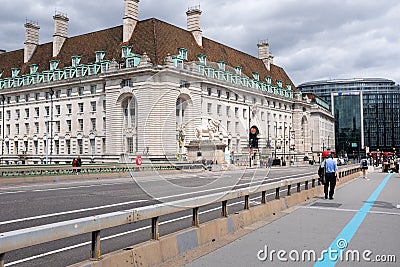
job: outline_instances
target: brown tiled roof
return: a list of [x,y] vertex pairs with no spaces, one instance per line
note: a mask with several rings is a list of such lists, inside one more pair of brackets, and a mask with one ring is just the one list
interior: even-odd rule
[[[203,46],[199,47],[190,32],[159,20],[152,18],[138,23],[135,29],[131,39],[127,44],[132,46],[132,53],[140,54],[147,53],[153,63],[163,65],[164,61],[168,54],[173,55],[178,55],[178,48],[188,48],[188,61],[198,61],[197,55],[202,54],[207,55],[207,61],[217,62],[222,59],[227,65],[234,66],[242,66],[242,73],[252,78],[252,72],[258,72],[262,80],[267,76],[271,76],[273,84],[276,84],[276,80],[281,80],[283,84],[290,83],[295,90],[294,84],[282,68],[275,65],[271,65],[271,71],[267,70],[262,60],[204,37],[203,38]],[[71,65],[71,56],[77,55],[81,56],[81,63],[86,64],[91,62],[95,62],[95,51],[101,50],[106,52],[105,59],[108,60],[115,59],[121,62],[121,50],[123,30],[121,25],[113,28],[68,38],[65,42],[59,54],[55,59],[60,60],[59,68]],[[29,64],[39,64],[39,72],[49,69],[49,62],[52,58],[52,43],[47,43],[38,46],[29,63],[23,64],[23,49],[0,54],[0,70],[4,70],[3,77],[11,77],[11,68],[16,67],[21,69],[20,75],[29,73]]]

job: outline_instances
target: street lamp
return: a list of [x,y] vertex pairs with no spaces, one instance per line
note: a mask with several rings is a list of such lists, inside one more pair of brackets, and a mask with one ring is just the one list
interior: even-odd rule
[[50,164],[51,162],[51,158],[53,151],[53,99],[54,91],[51,87],[49,92],[50,94],[50,104],[51,102],[50,111]]
[[0,164],[2,164],[2,161],[4,153],[4,144],[5,136],[4,132],[5,133],[4,125],[5,113],[4,115],[5,107],[5,96],[3,95],[1,95],[2,107],[2,155],[0,159]]
[[178,131],[178,138],[179,150],[179,154],[178,156],[180,161],[182,161],[182,152],[183,142],[185,138],[185,136],[184,132],[182,128],[181,127]]
[[284,122],[283,134],[284,148],[284,153],[283,151],[284,157],[284,162],[286,162],[286,142],[285,138],[286,132],[286,124],[288,123]]

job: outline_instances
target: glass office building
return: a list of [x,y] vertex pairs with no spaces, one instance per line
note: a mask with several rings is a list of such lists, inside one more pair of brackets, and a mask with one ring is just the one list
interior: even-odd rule
[[314,81],[301,84],[297,88],[304,93],[313,93],[320,97],[328,103],[332,112],[335,117],[335,130],[336,152],[345,152],[349,155],[356,155],[365,153],[365,147],[369,147],[369,151],[383,151],[398,152],[400,145],[400,119],[399,115],[400,93],[400,86],[393,81],[388,79],[376,78],[362,78],[358,79],[331,80],[321,81]]

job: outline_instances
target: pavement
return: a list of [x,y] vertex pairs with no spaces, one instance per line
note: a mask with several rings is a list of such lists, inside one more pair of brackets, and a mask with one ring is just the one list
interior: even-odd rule
[[326,200],[320,196],[305,205],[294,207],[287,211],[277,220],[271,220],[256,229],[221,247],[188,263],[189,259],[185,259],[185,267],[244,266],[400,266],[400,174],[394,173],[371,172],[365,177],[359,177],[345,184],[339,184],[335,193],[333,200]]

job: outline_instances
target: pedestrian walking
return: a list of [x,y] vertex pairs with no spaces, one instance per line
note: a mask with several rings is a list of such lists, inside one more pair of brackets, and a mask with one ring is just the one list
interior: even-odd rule
[[325,199],[328,199],[328,192],[329,194],[329,199],[333,199],[334,191],[336,184],[337,181],[339,181],[338,174],[338,169],[336,160],[333,159],[333,155],[329,154],[326,159],[325,159],[321,165],[325,170],[325,182],[324,187]]

